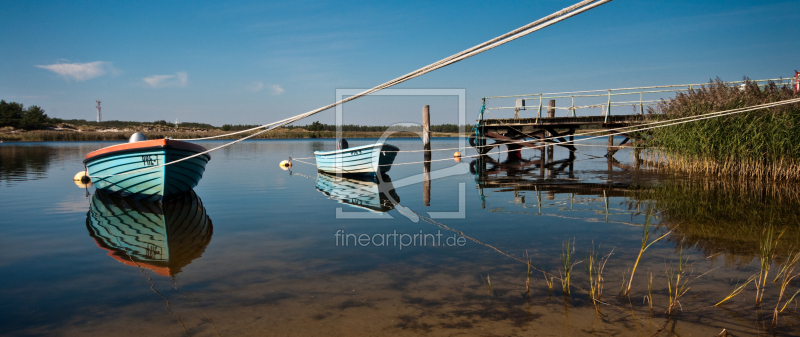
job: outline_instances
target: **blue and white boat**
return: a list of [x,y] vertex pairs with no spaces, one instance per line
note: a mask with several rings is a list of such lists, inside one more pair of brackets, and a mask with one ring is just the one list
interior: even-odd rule
[[314,152],[318,169],[320,171],[333,174],[368,174],[384,173],[389,171],[399,148],[390,144],[378,143],[350,148],[346,147],[346,140],[340,150],[331,151],[318,151]]
[[86,155],[84,162],[92,182],[96,188],[105,192],[124,196],[131,195],[139,198],[158,201],[185,193],[196,187],[203,175],[206,165],[211,158],[207,153],[170,165],[162,165],[193,155],[206,151],[204,147],[191,143],[169,139],[147,140],[141,133],[135,133],[128,143],[111,146],[94,151]]

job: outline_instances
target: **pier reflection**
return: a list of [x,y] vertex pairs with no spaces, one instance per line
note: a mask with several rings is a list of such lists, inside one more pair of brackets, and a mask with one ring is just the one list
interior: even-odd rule
[[149,269],[162,276],[171,276],[179,273],[182,268],[201,256],[211,239],[213,232],[212,223],[200,199],[193,190],[169,202],[160,203],[148,202],[140,199],[119,197],[98,192],[94,194],[87,217],[86,225],[90,235],[101,249],[108,250],[108,255],[124,264]]
[[365,176],[361,177],[355,176],[340,177],[321,172],[319,172],[316,181],[316,189],[332,199],[353,207],[364,209],[373,212],[382,213],[394,209],[395,203],[399,203],[400,199],[395,190],[389,176],[383,173],[381,179],[371,176]]

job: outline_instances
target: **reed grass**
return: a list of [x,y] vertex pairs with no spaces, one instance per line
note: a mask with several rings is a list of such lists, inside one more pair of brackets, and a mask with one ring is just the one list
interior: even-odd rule
[[744,284],[738,284],[737,282],[737,285],[732,292],[719,302],[715,304],[715,306],[719,306],[725,302],[729,300],[743,292],[743,291],[748,284],[752,282],[756,279],[757,275],[753,275],[747,279]]
[[683,249],[682,244],[679,248],[679,253],[676,267],[668,266],[666,268],[666,272],[668,283],[669,302],[665,313],[668,315],[672,315],[678,307],[682,308],[681,304],[679,300],[689,289],[689,279],[687,278],[686,271],[688,264],[688,257],[684,260],[682,255]]
[[654,276],[652,272],[649,272],[648,289],[648,295],[645,296],[645,299],[651,311],[652,311],[653,305],[653,278]]
[[601,255],[600,251],[595,251],[593,243],[591,251],[581,253],[584,268],[589,278],[589,294],[595,307],[596,312],[600,313],[597,306],[597,302],[601,299],[603,288],[603,271],[608,260],[613,253],[613,250],[606,255]]
[[529,256],[527,250],[525,252],[526,266],[527,264],[526,280],[525,284],[526,288],[526,298],[530,291],[530,285],[531,265],[531,261]]
[[761,236],[759,254],[760,267],[758,276],[756,279],[756,306],[760,305],[762,301],[765,288],[773,259],[775,258],[777,244],[781,237],[786,231],[782,231],[776,238],[774,229],[770,224],[763,231]]
[[546,284],[547,284],[549,293],[552,293],[553,289],[553,277],[548,275],[547,274],[543,272],[544,277]]
[[780,290],[778,299],[774,310],[773,319],[773,324],[777,324],[778,314],[785,309],[786,305],[793,300],[796,293],[786,303],[780,311],[778,310],[786,290],[794,278],[800,276],[800,274],[795,274],[794,272],[797,262],[800,261],[800,252],[795,254],[791,254],[783,263],[776,280],[782,276],[784,277],[780,281]]
[[672,232],[670,231],[650,242],[650,237],[654,234],[656,230],[655,228],[651,230],[651,219],[652,215],[650,210],[648,210],[643,228],[642,240],[639,252],[635,262],[631,271],[631,275],[624,293],[624,295],[629,296],[632,285],[633,278],[641,258],[644,253],[651,245],[667,236]]
[[[643,137],[646,145],[650,150],[646,151],[645,158],[678,171],[716,175],[730,175],[746,178],[761,178],[775,180],[800,180],[800,104],[789,104],[781,106],[686,123],[650,130],[650,137]],[[779,101],[798,97],[788,85],[778,85],[772,82],[762,88],[748,80],[743,87],[725,84],[718,79],[702,87],[693,89],[685,93],[677,93],[674,99],[664,100],[648,111],[656,118],[665,120],[691,116]]]
[[[572,248],[568,238],[562,245],[561,263],[563,269],[563,273],[561,277],[562,288],[564,295],[570,295],[570,290],[571,274],[573,267],[578,263],[572,261],[575,251],[574,242],[573,238]],[[561,273],[561,269],[559,272]]]

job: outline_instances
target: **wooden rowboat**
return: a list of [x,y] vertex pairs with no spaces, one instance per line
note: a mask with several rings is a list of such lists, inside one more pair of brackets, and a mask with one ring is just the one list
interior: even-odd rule
[[323,172],[335,174],[362,174],[373,175],[377,173],[384,173],[389,171],[399,149],[395,146],[381,143],[367,145],[333,151],[318,151],[314,152],[316,159],[318,170]]
[[[94,151],[86,155],[84,162],[92,182],[96,188],[105,192],[123,195],[132,195],[143,199],[158,200],[175,196],[189,191],[196,187],[202,177],[206,165],[210,159],[209,155],[205,154],[182,161],[174,164],[158,167],[159,165],[172,162],[207,150],[203,147],[192,143],[168,139],[148,140],[135,141],[133,135],[129,143],[111,146]],[[152,167],[152,169],[140,170]]]

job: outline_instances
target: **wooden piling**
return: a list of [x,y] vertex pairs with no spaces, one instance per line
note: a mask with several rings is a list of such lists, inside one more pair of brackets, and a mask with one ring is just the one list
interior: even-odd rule
[[423,200],[424,206],[430,206],[431,194],[431,165],[430,161],[429,152],[425,152],[427,153],[424,164],[423,169],[424,167],[423,174]]
[[425,206],[430,206],[431,188],[431,180],[430,176],[431,168],[430,124],[430,105],[425,105],[422,110],[422,124],[423,128],[422,134],[424,154],[423,177],[423,202]]
[[423,149],[427,152],[431,150],[430,143],[430,105],[425,105],[422,110],[422,123],[423,133],[422,137],[423,141]]
[[555,117],[555,113],[556,109],[555,110],[556,102],[555,100],[551,100],[549,101],[548,116],[549,118]]

